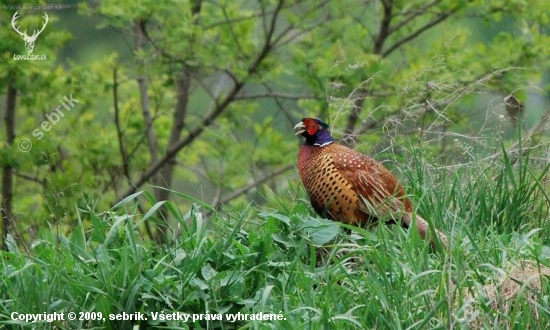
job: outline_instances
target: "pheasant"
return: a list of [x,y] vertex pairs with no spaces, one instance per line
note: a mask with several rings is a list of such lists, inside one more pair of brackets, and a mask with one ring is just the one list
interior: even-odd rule
[[[411,225],[413,217],[412,213],[413,209],[411,202],[405,194],[405,190],[396,177],[380,163],[365,155],[335,142],[331,135],[327,124],[317,118],[305,118],[294,126],[295,134],[305,137],[305,142],[300,148],[297,165],[302,181],[309,196],[313,209],[320,215],[330,219],[362,227],[374,224],[378,220],[386,220],[401,221],[402,225],[407,228]],[[429,226],[426,220],[416,215],[416,225],[421,237],[426,238]],[[443,247],[447,246],[447,237],[442,233],[434,229]]]

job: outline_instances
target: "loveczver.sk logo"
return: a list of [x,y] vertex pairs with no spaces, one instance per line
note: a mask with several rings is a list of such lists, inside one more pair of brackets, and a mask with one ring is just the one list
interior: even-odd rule
[[19,17],[18,15],[18,11],[16,11],[12,18],[11,24],[13,28],[23,39],[25,43],[25,47],[28,53],[24,55],[18,55],[14,54],[14,60],[47,60],[47,56],[45,54],[39,55],[33,55],[32,52],[33,52],[36,40],[38,37],[44,30],[49,20],[48,14],[44,13],[45,22],[44,20],[42,27],[39,31],[35,30],[32,36],[27,35],[27,29],[23,32],[19,31],[19,26],[16,26],[16,22]]

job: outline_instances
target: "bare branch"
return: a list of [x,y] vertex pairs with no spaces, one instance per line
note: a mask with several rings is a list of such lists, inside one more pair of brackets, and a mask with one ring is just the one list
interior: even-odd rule
[[117,72],[116,67],[113,71],[113,98],[114,114],[114,118],[119,148],[120,155],[122,160],[122,164],[123,172],[127,179],[131,180],[129,168],[129,163],[126,152],[123,139],[123,134],[121,125],[120,120],[120,113],[118,105],[118,91]]
[[181,149],[189,145],[194,142],[196,138],[200,136],[206,128],[213,124],[216,119],[224,112],[235,99],[244,86],[246,80],[255,74],[259,68],[261,64],[273,49],[273,36],[275,32],[275,26],[280,14],[280,12],[283,7],[284,1],[280,0],[274,10],[265,35],[265,40],[262,47],[246,71],[248,76],[240,80],[228,70],[225,71],[233,81],[233,85],[222,100],[217,100],[214,104],[213,108],[194,129],[190,130],[185,138],[181,139],[177,142],[169,145],[164,155],[154,163],[139,177],[137,181],[122,194],[121,198],[127,197],[133,193],[159,171],[165,164],[173,159]]
[[[176,73],[176,102],[172,118],[172,122],[167,148],[170,148],[180,140],[186,122],[186,118],[189,101],[189,96],[191,88],[191,75],[186,65],[184,65],[180,72]],[[176,163],[174,156],[168,159],[160,169],[160,177],[155,184],[158,186],[165,186],[169,188],[172,184],[174,170]],[[157,195],[156,196],[158,200],[166,200],[169,196],[169,190],[156,190]],[[163,179],[163,183],[159,181]]]
[[[8,248],[7,243],[8,234],[14,236],[15,232],[15,226],[12,214],[13,198],[13,179],[14,169],[11,162],[6,162],[2,168],[2,184],[0,200],[0,212],[2,219],[2,226],[3,230],[2,235],[3,242],[1,248],[7,251]],[[17,80],[12,71],[9,73],[8,78],[5,113],[4,114],[4,124],[6,132],[6,142],[8,146],[13,146],[15,138],[15,118],[16,106],[17,90],[14,83]]]
[[34,182],[39,184],[44,187],[46,186],[47,182],[48,181],[44,179],[40,179],[37,177],[22,173],[16,171],[14,172],[15,176],[16,176],[25,180]]
[[[290,35],[290,32],[295,28],[294,24],[290,24],[284,29],[280,32],[278,36],[274,38],[273,47],[280,47],[289,43],[295,39],[299,37],[308,33],[317,27],[325,23],[330,20],[330,15],[327,13],[327,17],[314,23],[307,27],[300,29],[300,31]],[[313,7],[308,11],[303,13],[301,16],[304,19],[310,15],[317,13],[321,8],[330,3],[330,0],[324,0]],[[286,38],[284,37],[289,36]]]
[[[203,26],[203,30],[207,31],[214,28],[226,25],[228,25],[254,19],[261,18],[271,15],[279,9],[268,10],[262,9],[261,11],[257,11],[252,13],[248,15],[221,21],[213,23]],[[283,9],[288,9],[295,5],[291,4],[283,5]],[[216,5],[220,8],[222,6],[216,3],[211,3],[212,5]]]
[[133,193],[154,175],[183,148],[193,142],[206,128],[212,124],[217,117],[221,115],[224,111],[234,99],[237,93],[241,90],[244,85],[243,83],[236,83],[228,94],[202,121],[195,129],[189,132],[186,138],[180,140],[176,143],[171,145],[166,151],[166,153],[148,168],[134,184],[133,186],[129,188],[121,197],[121,199],[125,198]]
[[272,172],[236,190],[232,193],[228,195],[212,204],[213,208],[217,208],[224,204],[225,204],[258,187],[264,183],[289,170],[295,167],[291,164],[283,167]]
[[275,27],[276,23],[284,2],[284,0],[280,0],[277,5],[272,15],[273,16],[269,25],[268,29],[265,33],[265,41],[261,51],[260,52],[253,63],[248,70],[249,75],[253,75],[259,66],[259,63],[263,61],[273,46],[272,39],[273,35],[275,31]]
[[[282,112],[286,119],[289,124],[289,125],[293,125],[294,123],[293,117],[283,105],[280,101],[279,99],[280,98],[275,96],[274,99],[275,102],[279,108],[280,112]],[[272,89],[266,82],[262,82],[262,85],[267,89],[268,93],[275,94]],[[319,97],[313,97],[316,99],[322,99]]]
[[[351,144],[355,143],[355,135],[354,128],[359,120],[360,114],[363,109],[365,98],[368,94],[366,87],[360,86],[353,91],[352,96],[354,106],[347,119],[345,134],[348,136],[341,141],[344,145],[351,146]],[[393,6],[393,0],[381,0],[383,8],[383,17],[378,27],[378,31],[374,40],[374,45],[373,54],[381,54],[383,48],[386,41],[390,35],[390,26],[392,18]],[[364,85],[365,81],[361,84]]]
[[[140,99],[142,114],[145,126],[145,134],[147,138],[148,146],[151,159],[151,163],[157,162],[158,156],[158,146],[156,134],[153,125],[153,118],[151,115],[148,91],[148,81],[141,71],[140,73],[136,78],[139,87]],[[137,53],[143,49],[144,37],[147,34],[146,29],[146,23],[143,19],[135,23],[136,41],[135,47]],[[138,58],[137,63],[139,69],[143,70],[145,66],[144,61]],[[154,183],[158,185],[159,181]]]
[[278,98],[294,100],[307,99],[317,99],[319,98],[313,95],[299,95],[283,93],[275,92],[264,92],[266,93],[245,94],[241,94],[236,97],[235,100],[247,100],[265,98]]
[[381,54],[385,42],[389,36],[390,32],[389,32],[392,16],[393,4],[393,0],[381,0],[383,6],[384,12],[382,20],[378,28],[378,32],[376,37],[374,41],[374,51],[373,49],[374,54]]
[[413,10],[411,10],[403,14],[408,17],[406,17],[401,21],[397,24],[391,27],[389,31],[389,35],[395,32],[412,21],[416,18],[422,15],[426,14],[426,13],[430,8],[434,7],[442,1],[440,0],[433,0],[433,1]]
[[[230,32],[231,38],[236,46],[239,52],[239,54],[244,55],[245,53],[241,44],[240,39],[241,39],[235,31],[234,26],[233,24],[227,24],[228,28]],[[221,6],[223,7],[221,9],[226,22],[230,22],[230,19],[225,6]]]
[[404,44],[413,40],[421,34],[434,26],[439,24],[451,16],[458,10],[456,9],[440,14],[438,17],[431,21],[426,24],[407,36],[401,39],[396,42],[385,51],[381,53],[382,57],[386,57]]

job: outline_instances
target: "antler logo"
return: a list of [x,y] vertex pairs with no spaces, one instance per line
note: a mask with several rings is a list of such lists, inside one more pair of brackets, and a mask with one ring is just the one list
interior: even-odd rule
[[45,21],[40,31],[38,31],[34,30],[34,32],[32,36],[28,36],[26,33],[27,30],[23,31],[25,32],[20,32],[18,26],[16,26],[16,21],[18,17],[18,11],[16,11],[16,12],[13,16],[11,21],[13,29],[18,33],[20,34],[23,39],[24,40],[26,49],[29,54],[33,52],[34,45],[37,38],[47,25],[49,18],[47,14],[45,12],[44,15]]

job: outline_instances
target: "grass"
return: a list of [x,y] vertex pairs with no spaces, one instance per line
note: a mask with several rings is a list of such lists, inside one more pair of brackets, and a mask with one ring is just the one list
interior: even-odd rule
[[[409,168],[401,173],[419,213],[451,237],[449,251],[436,252],[413,231],[407,231],[397,226],[381,226],[368,230],[337,224],[314,216],[301,189],[292,189],[293,200],[277,199],[272,208],[249,208],[217,212],[198,200],[186,213],[169,202],[156,202],[145,192],[131,196],[111,210],[101,213],[82,210],[71,233],[61,233],[57,227],[43,228],[26,253],[14,247],[0,254],[0,327],[10,329],[143,329],[147,328],[196,329],[466,329],[474,328],[541,329],[550,323],[550,300],[548,280],[550,263],[547,167],[539,167],[525,154],[513,161],[505,152],[495,161],[451,168],[430,168],[420,153],[411,150]],[[181,228],[171,233],[171,244],[154,245],[142,236],[140,228],[144,221],[160,222],[155,216],[163,205]],[[34,314],[70,311],[101,319],[26,323],[11,318],[13,312]],[[109,314],[143,312],[147,321],[109,320]],[[158,319],[158,315],[168,315],[175,312],[202,315],[202,319],[182,321]],[[145,198],[151,206],[144,216],[137,213],[137,197]],[[226,314],[247,314],[247,320],[229,321]],[[279,320],[257,320],[259,313],[275,315]]]

